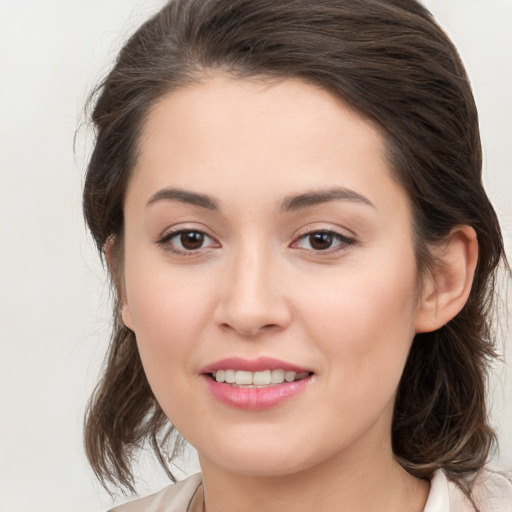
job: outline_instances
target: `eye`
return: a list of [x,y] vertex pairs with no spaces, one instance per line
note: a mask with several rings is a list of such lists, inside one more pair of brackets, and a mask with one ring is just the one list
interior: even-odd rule
[[217,242],[202,231],[193,229],[181,229],[179,230],[166,233],[157,243],[166,249],[176,253],[193,253],[202,249],[220,246]]
[[297,241],[292,244],[292,247],[295,247],[317,252],[341,249],[354,244],[354,240],[334,231],[328,230],[319,230],[310,232],[299,237]]

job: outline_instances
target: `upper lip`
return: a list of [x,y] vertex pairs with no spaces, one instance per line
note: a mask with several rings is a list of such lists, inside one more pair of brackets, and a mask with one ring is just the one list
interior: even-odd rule
[[238,357],[232,357],[219,360],[207,365],[200,370],[200,373],[205,374],[210,374],[220,370],[238,370],[255,372],[267,370],[274,370],[281,369],[285,371],[292,371],[297,373],[306,372],[311,372],[311,370],[299,366],[295,364],[269,357],[260,357],[256,359],[246,359]]

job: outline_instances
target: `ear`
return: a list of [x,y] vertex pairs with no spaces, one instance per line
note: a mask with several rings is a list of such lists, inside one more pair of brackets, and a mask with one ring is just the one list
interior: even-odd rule
[[432,250],[435,259],[432,271],[424,280],[423,291],[415,325],[416,333],[429,332],[436,330],[446,324],[462,310],[470,294],[478,257],[478,243],[476,234],[473,228],[469,226],[458,226],[453,230],[444,242]]
[[133,319],[127,302],[126,291],[123,281],[123,273],[122,266],[119,260],[121,255],[116,254],[115,242],[114,238],[109,237],[104,246],[104,250],[105,258],[112,281],[114,284],[118,298],[119,307],[121,308],[121,317],[125,326],[133,331]]

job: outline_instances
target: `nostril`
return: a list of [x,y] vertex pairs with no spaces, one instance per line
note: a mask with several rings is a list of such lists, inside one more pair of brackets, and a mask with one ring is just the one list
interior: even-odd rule
[[263,332],[270,332],[274,330],[279,330],[280,326],[276,323],[272,323],[261,325],[245,325],[241,323],[234,323],[234,325],[227,322],[225,322],[219,325],[223,330],[229,331],[233,330],[237,332],[244,337],[257,337]]

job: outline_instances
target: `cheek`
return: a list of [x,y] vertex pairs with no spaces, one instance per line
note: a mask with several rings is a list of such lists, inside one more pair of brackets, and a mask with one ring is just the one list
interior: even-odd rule
[[192,351],[198,342],[199,334],[210,315],[209,291],[207,287],[208,281],[198,276],[191,279],[186,273],[173,271],[171,267],[160,262],[155,262],[138,265],[138,254],[133,250],[126,262],[125,280],[127,305],[131,315],[139,349],[148,377],[151,379],[155,373],[165,373],[165,368],[183,365],[187,354]]
[[308,287],[308,293],[304,297],[302,318],[308,318],[306,327],[310,336],[315,338],[322,351],[330,355],[332,361],[336,361],[353,382],[366,382],[370,385],[378,380],[388,380],[392,386],[400,377],[414,336],[414,325],[417,306],[416,279],[415,266],[407,263],[402,266],[388,266],[386,273],[378,270],[370,271],[365,267],[362,272],[353,271],[350,276],[345,275],[325,286],[318,282]]
[[182,418],[193,417],[192,403],[189,398],[190,376],[194,376],[194,359],[192,355],[197,354],[203,321],[207,314],[201,314],[208,306],[196,287],[181,281],[167,272],[155,272],[127,273],[127,298],[133,320],[139,354],[150,386],[159,404],[178,429],[188,431],[187,422]]

